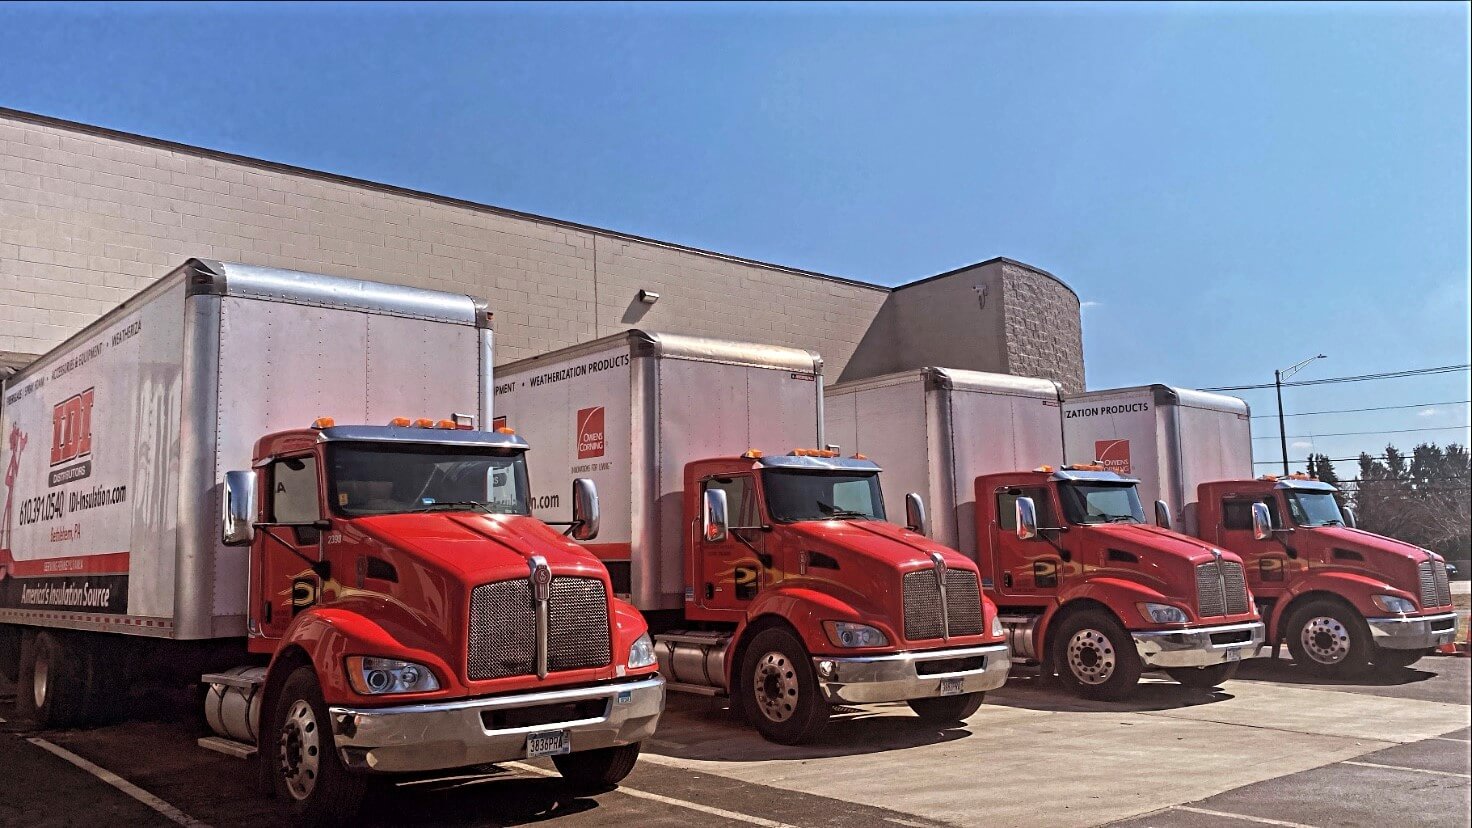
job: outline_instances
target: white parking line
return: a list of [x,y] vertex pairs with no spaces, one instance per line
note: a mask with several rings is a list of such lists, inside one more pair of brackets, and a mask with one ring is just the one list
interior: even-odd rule
[[[1465,744],[1472,743],[1472,739],[1466,739],[1441,736],[1431,737],[1432,740],[1436,740],[1452,742]],[[1,718],[0,721],[4,721]]]
[[1346,760],[1340,764],[1344,764],[1371,768],[1392,770],[1453,777],[1465,779],[1472,779],[1472,774],[1425,769],[1368,762]]
[[161,799],[136,786],[114,773],[44,739],[31,737],[27,741],[61,758],[147,806],[173,822],[188,828],[210,828],[207,824],[193,818]]
[[[730,820],[768,828],[799,828],[797,826],[744,813],[736,812],[640,790],[621,785],[615,790],[633,797],[691,810]],[[498,763],[503,766],[545,777],[555,777],[560,775],[556,772],[520,762]]]
[[1287,828],[1317,828],[1306,824],[1214,810],[1181,805],[1169,809],[1174,810],[1244,821]]

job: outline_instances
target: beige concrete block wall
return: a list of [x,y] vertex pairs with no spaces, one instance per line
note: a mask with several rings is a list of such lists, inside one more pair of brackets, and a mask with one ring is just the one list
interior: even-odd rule
[[[496,318],[498,361],[518,359],[638,325],[665,331],[761,340],[822,351],[836,377],[889,292],[885,289],[515,214],[249,162],[155,142],[132,140],[0,112],[0,353],[16,364],[45,351],[191,256],[334,274],[470,294],[488,300]],[[641,287],[662,294],[655,306],[631,305]]]
[[[23,365],[191,257],[259,264],[465,293],[488,301],[495,316],[498,362],[520,359],[636,326],[667,332],[770,342],[823,353],[829,382],[930,365],[1025,374],[1059,379],[1070,391],[1083,390],[1083,369],[1077,298],[1064,284],[1026,265],[997,258],[895,290],[530,215],[0,109],[0,367]],[[641,288],[661,294],[653,306],[634,301]]]

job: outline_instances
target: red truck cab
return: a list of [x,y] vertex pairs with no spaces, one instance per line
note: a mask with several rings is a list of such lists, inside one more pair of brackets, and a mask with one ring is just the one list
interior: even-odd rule
[[1264,641],[1264,627],[1252,603],[1240,557],[1201,541],[1146,523],[1133,480],[1090,466],[1071,466],[1056,470],[1045,466],[1033,471],[983,475],[975,481],[977,541],[984,582],[1009,632],[1014,658],[1039,662],[1047,675],[1056,672],[1070,689],[1089,698],[1120,699],[1131,693],[1144,669],[1163,669],[1175,680],[1192,687],[1212,687],[1232,677],[1242,657],[1252,657]]
[[654,642],[672,690],[729,689],[734,702],[767,738],[786,744],[815,739],[834,705],[905,701],[926,720],[962,720],[978,710],[985,692],[1004,684],[1011,663],[994,604],[981,594],[978,569],[967,557],[885,519],[878,466],[862,457],[845,458],[826,450],[801,450],[773,457],[754,450],[740,456],[696,460],[684,466],[686,607],[675,624],[691,629],[659,630]]
[[[614,598],[608,573],[594,556],[529,513],[524,441],[510,434],[459,428],[452,421],[399,421],[389,426],[338,426],[320,419],[314,428],[273,433],[256,442],[252,471],[228,472],[223,500],[225,544],[248,546],[250,559],[248,650],[269,657],[269,666],[205,677],[214,688],[245,687],[259,710],[256,741],[279,794],[310,819],[328,816],[344,802],[357,802],[374,774],[432,771],[547,754],[573,782],[605,786],[627,774],[662,713],[664,693],[644,619],[632,606]],[[574,487],[576,537],[597,533],[596,495],[590,485]]]
[[1198,488],[1198,534],[1238,554],[1246,564],[1246,577],[1267,625],[1267,638],[1276,648],[1285,640],[1296,663],[1319,675],[1353,676],[1371,666],[1392,669],[1409,666],[1433,648],[1454,640],[1457,626],[1444,559],[1432,551],[1354,528],[1353,512],[1339,508],[1334,486],[1300,475],[1202,483]]

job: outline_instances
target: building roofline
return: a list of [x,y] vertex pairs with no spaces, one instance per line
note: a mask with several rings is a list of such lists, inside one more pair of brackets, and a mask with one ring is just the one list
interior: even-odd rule
[[892,292],[920,285],[981,267],[997,263],[1013,265],[1047,277],[1053,280],[1073,294],[1076,299],[1080,298],[1075,290],[1063,280],[1050,272],[1029,264],[1007,257],[999,256],[963,266],[951,270],[893,287]]
[[446,205],[542,223],[590,233],[742,264],[756,266],[888,293],[895,289],[872,283],[646,237],[619,231],[400,186],[191,145],[173,141],[0,106],[0,117],[208,158],[286,174],[295,175],[397,195],[426,200]]
[[893,287],[720,252],[469,200],[406,187],[237,154],[16,109],[0,106],[0,117],[176,152],[395,195],[425,200],[450,206],[546,224],[736,263],[760,267],[886,293],[890,293],[995,263],[1011,264],[1051,278],[1079,298],[1077,292],[1057,276],[1034,266],[1006,257],[995,257]]

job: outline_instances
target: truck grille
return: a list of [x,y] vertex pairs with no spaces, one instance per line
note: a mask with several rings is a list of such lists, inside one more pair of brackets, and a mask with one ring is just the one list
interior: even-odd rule
[[1247,589],[1242,565],[1238,562],[1219,560],[1211,563],[1199,565],[1196,571],[1198,595],[1198,614],[1204,617],[1242,614],[1248,611]]
[[908,573],[903,577],[904,623],[906,640],[921,640],[947,636],[979,635],[984,632],[979,585],[975,573],[963,570],[947,570],[945,574],[950,627],[947,634],[941,604],[941,595],[934,570],[927,569]]
[[[467,669],[469,680],[483,680],[536,673],[536,611],[529,579],[517,579],[482,585],[472,591]],[[608,665],[611,658],[606,596],[602,582],[596,579],[554,576],[550,586],[548,660],[549,672]]]
[[1421,604],[1423,608],[1450,604],[1451,600],[1448,577],[1445,564],[1439,561],[1427,561],[1418,565]]

